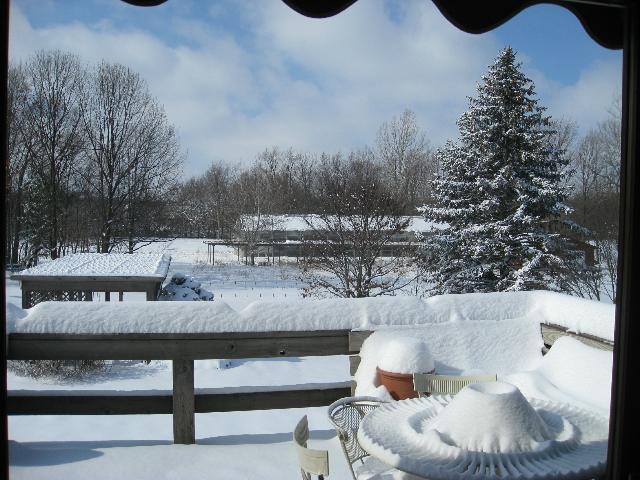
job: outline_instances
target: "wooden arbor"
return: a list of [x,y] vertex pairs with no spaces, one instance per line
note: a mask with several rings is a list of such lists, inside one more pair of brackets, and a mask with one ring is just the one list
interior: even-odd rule
[[66,256],[12,275],[11,279],[20,281],[22,293],[22,308],[26,309],[44,301],[92,301],[94,292],[104,292],[106,301],[110,301],[110,292],[118,292],[120,301],[122,301],[124,292],[145,292],[147,301],[155,301],[169,268],[171,257],[166,255],[136,254],[102,254],[87,253]]

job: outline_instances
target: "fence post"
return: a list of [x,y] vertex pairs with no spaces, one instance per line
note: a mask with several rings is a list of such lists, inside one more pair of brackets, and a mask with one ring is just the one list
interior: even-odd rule
[[195,444],[194,385],[194,361],[190,359],[186,360],[180,359],[175,359],[172,361],[173,377],[173,425],[174,443],[179,444]]

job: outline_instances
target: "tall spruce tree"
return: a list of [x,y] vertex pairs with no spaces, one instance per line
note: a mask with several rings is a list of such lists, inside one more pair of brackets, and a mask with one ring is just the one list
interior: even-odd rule
[[511,46],[502,50],[477,89],[477,96],[469,99],[469,109],[458,120],[460,136],[458,144],[450,141],[436,153],[441,166],[441,173],[434,183],[435,203],[422,209],[427,218],[448,225],[428,240],[427,270],[432,274],[434,293],[486,292],[543,289],[559,289],[560,282],[554,276],[575,254],[562,236],[549,231],[549,225],[570,211],[564,202],[569,192],[564,180],[568,161],[563,152],[554,148],[550,138],[554,132],[543,107],[538,104],[533,83],[522,73]]

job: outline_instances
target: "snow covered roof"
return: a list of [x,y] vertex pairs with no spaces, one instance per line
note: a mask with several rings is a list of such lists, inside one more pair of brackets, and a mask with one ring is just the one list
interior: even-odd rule
[[[305,219],[307,219],[313,223],[317,218],[317,215],[279,215],[263,216],[260,221],[265,225],[265,230],[286,231],[307,231],[312,229]],[[439,224],[434,222],[430,222],[419,216],[409,216],[410,224],[406,231],[419,232],[427,232],[436,229],[443,228],[443,224]],[[321,221],[317,228],[322,229]],[[257,222],[257,219],[253,219],[253,222]]]
[[39,278],[64,277],[102,277],[155,278],[162,279],[166,277],[171,260],[171,256],[164,254],[149,254],[87,253],[80,253],[65,256],[22,271],[12,276],[12,279],[21,280],[35,280]]

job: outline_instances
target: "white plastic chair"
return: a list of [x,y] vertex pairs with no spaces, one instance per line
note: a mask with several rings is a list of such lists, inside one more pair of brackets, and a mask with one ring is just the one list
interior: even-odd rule
[[322,480],[329,475],[329,466],[328,451],[322,450],[311,449],[307,447],[307,442],[309,438],[308,420],[306,415],[301,418],[296,426],[293,433],[293,439],[303,480],[311,480],[311,475],[318,475],[318,480]]
[[487,375],[477,375],[459,376],[417,373],[413,375],[414,388],[420,397],[426,394],[443,395],[455,395],[463,388],[469,384],[483,382],[497,381],[497,374]]

